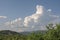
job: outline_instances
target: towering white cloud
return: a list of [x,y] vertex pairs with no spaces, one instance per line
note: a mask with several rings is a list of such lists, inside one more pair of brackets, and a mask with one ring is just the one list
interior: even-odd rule
[[43,6],[37,5],[36,8],[36,13],[29,16],[25,17],[24,22],[24,26],[34,25],[34,23],[38,22],[38,21],[40,17],[43,13],[44,9],[43,11]]
[[[37,5],[36,8],[36,12],[29,16],[26,16],[23,20],[22,18],[18,18],[12,21],[7,22],[6,21],[5,26],[9,26],[9,27],[14,29],[15,31],[25,31],[30,30],[28,31],[37,30],[45,30],[46,27],[43,25],[46,25],[50,22],[56,20],[56,18],[59,18],[59,16],[53,15],[51,15],[52,10],[51,9],[45,10],[45,8],[43,6],[39,5]],[[5,17],[0,17],[3,18],[7,18]],[[19,30],[18,29],[19,27]],[[12,29],[11,28],[11,30],[12,30]]]

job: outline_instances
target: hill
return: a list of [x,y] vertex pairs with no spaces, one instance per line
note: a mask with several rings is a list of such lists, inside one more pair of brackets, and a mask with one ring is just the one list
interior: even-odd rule
[[21,34],[19,33],[14,31],[6,30],[2,30],[1,32],[0,30],[0,34],[8,35],[12,35]]

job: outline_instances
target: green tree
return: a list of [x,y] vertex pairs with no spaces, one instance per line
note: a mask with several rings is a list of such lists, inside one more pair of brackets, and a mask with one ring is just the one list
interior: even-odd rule
[[56,26],[48,24],[50,25],[47,26],[48,30],[47,32],[44,36],[44,40],[60,40],[60,24],[56,24]]

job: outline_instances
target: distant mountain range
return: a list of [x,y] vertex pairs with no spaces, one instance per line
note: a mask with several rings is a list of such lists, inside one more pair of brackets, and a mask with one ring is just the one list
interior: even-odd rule
[[0,34],[9,35],[10,35],[21,34],[19,33],[14,31],[6,30],[2,30],[1,32],[0,30]]
[[41,33],[45,33],[47,31],[41,30],[36,31],[24,32],[18,32],[7,30],[2,30],[1,32],[0,30],[0,34],[9,35],[14,35],[18,34],[21,35],[25,35],[33,33],[33,32],[36,33],[40,32]]

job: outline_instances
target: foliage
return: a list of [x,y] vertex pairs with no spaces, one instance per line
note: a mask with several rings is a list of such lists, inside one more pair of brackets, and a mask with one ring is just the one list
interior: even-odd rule
[[[44,40],[60,40],[60,24],[56,24],[56,26],[53,25],[50,27],[50,25],[46,27],[50,27],[46,34],[44,35]],[[53,26],[54,26],[54,27]],[[51,29],[50,29],[51,28]]]

